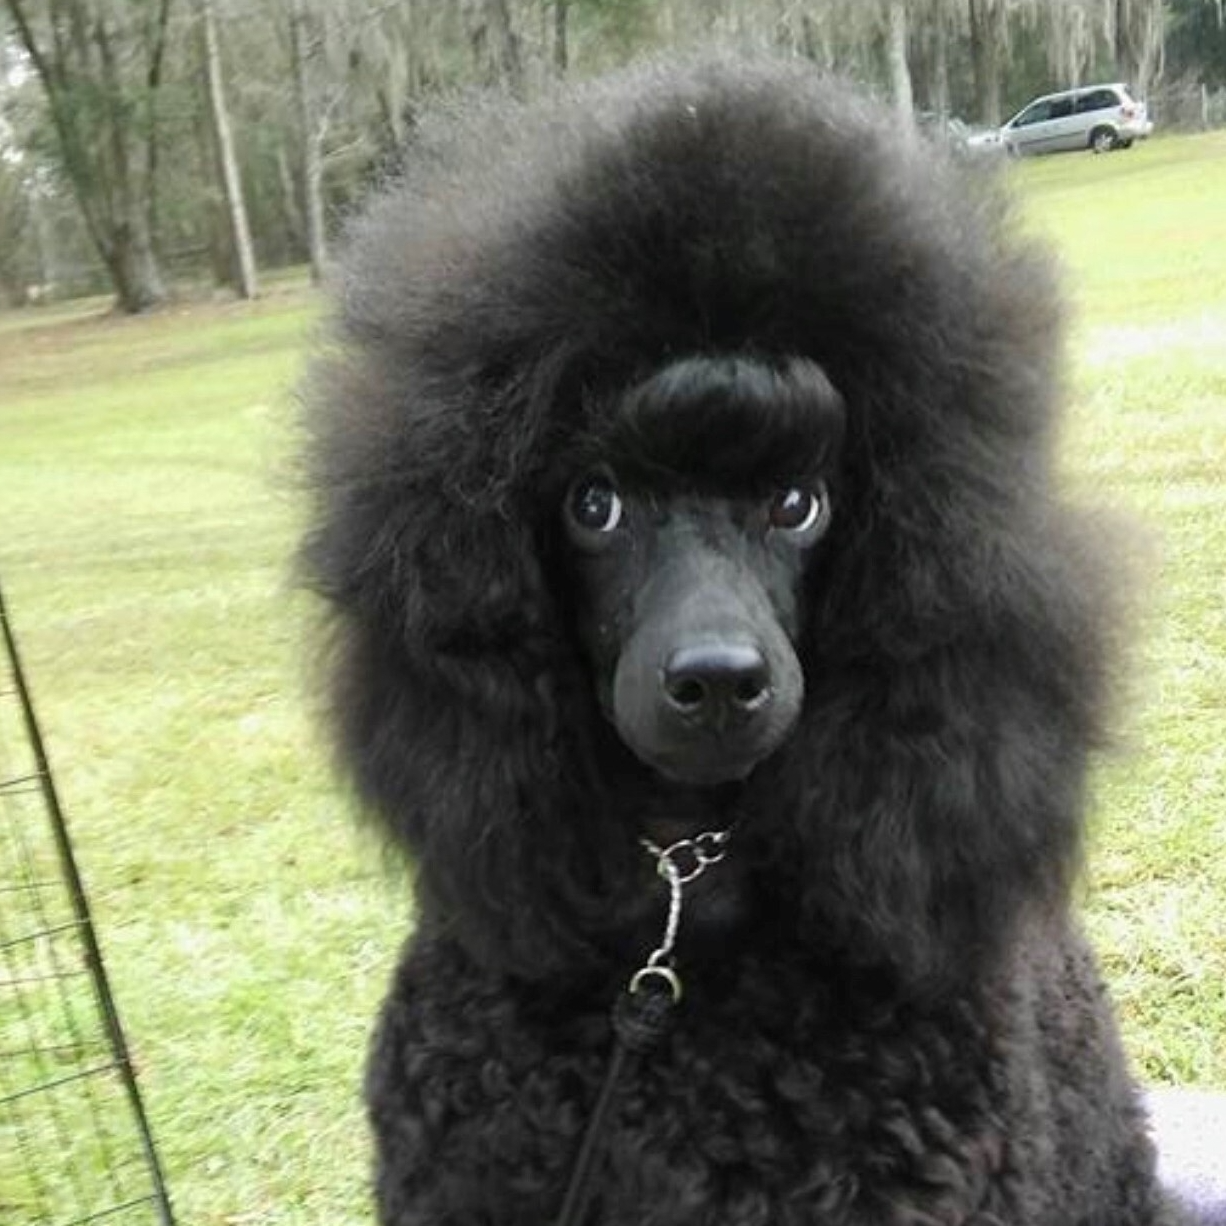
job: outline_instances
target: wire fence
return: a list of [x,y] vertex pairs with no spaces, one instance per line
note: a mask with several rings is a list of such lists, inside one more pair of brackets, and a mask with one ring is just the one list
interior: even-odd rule
[[173,1226],[170,1204],[120,1020],[110,989],[90,912],[31,701],[3,595],[0,590],[0,1221],[9,1226],[72,1226],[99,1221],[124,1226]]

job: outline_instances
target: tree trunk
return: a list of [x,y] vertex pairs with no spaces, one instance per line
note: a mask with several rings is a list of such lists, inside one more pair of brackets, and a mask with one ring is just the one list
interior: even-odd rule
[[114,228],[106,256],[106,263],[115,287],[119,306],[125,313],[134,314],[150,310],[165,301],[167,293],[144,218],[138,214],[128,222],[119,224]]
[[[209,263],[215,285],[236,288],[236,262],[233,249],[233,238],[227,218],[222,194],[219,187],[209,182],[203,197]],[[198,148],[201,168],[218,165],[215,132],[209,120],[198,108],[193,108],[192,125]]]
[[555,71],[559,77],[564,77],[569,69],[568,27],[569,0],[553,0],[553,60]]
[[158,170],[161,132],[157,121],[156,106],[160,96],[171,7],[171,0],[159,0],[155,21],[155,33],[145,79],[145,108],[144,127],[146,134],[146,157],[145,178],[148,196],[147,213],[149,235],[158,235],[158,193],[159,179]]
[[[169,0],[160,0],[142,47],[134,21],[108,23],[106,8],[91,13],[84,5],[66,6],[47,14],[44,6],[29,7],[23,0],[4,0],[17,32],[44,89],[65,173],[96,249],[111,278],[120,308],[128,312],[145,311],[165,300],[166,292],[153,244],[158,125],[156,111],[168,25]],[[39,12],[48,24],[37,28],[30,12]],[[88,107],[80,103],[87,94],[94,100]]]
[[316,284],[323,279],[327,258],[323,195],[323,165],[322,148],[324,125],[321,117],[317,115],[308,66],[308,34],[306,13],[301,0],[291,0],[290,7],[291,52],[302,143],[303,192],[305,206],[308,253],[311,279]]
[[327,262],[327,252],[323,190],[323,163],[320,134],[316,132],[308,135],[303,152],[304,158],[303,173],[308,253],[311,279],[315,284],[323,280]]
[[950,101],[947,35],[945,23],[938,15],[933,32],[933,59],[931,101],[931,106],[943,120],[948,119],[950,112]]
[[1165,28],[1165,6],[1158,0],[1114,0],[1113,19],[1113,49],[1119,73],[1130,85],[1138,97],[1144,98],[1155,81],[1161,76]]
[[289,157],[283,145],[279,145],[276,154],[277,175],[282,199],[282,210],[290,248],[296,248],[301,253],[307,246],[304,221],[299,203],[298,192],[290,166]]
[[976,118],[983,123],[997,126],[1001,121],[1001,82],[1000,55],[1003,39],[1002,19],[1003,13],[996,0],[970,0],[969,11],[971,45],[977,114]]
[[523,95],[524,77],[518,37],[515,33],[507,0],[462,0],[461,7],[475,66],[480,79],[488,86],[504,85],[516,96]]
[[914,121],[914,94],[908,58],[908,17],[906,0],[890,0],[888,14],[887,48],[892,92],[895,106],[909,131]]
[[213,0],[200,0],[204,30],[206,72],[210,109],[236,264],[238,293],[242,298],[251,299],[257,296],[257,276],[251,236],[225,97]]

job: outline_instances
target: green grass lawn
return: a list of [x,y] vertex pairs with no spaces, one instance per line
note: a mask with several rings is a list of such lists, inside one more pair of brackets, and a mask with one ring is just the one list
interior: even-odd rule
[[[307,653],[312,611],[292,589],[287,562],[295,539],[293,383],[310,346],[316,303],[308,291],[283,285],[257,306],[196,304],[138,321],[112,318],[96,301],[0,318],[0,575],[15,619],[181,1221],[197,1226],[366,1223],[366,1139],[357,1095],[367,1029],[407,918],[407,892],[351,827],[312,725]],[[1137,645],[1120,706],[1122,751],[1099,770],[1087,907],[1137,1063],[1148,1079],[1226,1086],[1226,477],[1226,135],[1158,140],[1112,156],[1072,155],[1015,166],[1028,224],[1052,236],[1068,268],[1075,313],[1065,465],[1077,495],[1122,509],[1134,522],[1144,569],[1136,580]]]
[[0,327],[0,575],[17,628],[181,1220],[191,1224],[366,1222],[366,1149],[357,1091],[366,1035],[389,961],[406,928],[406,895],[385,882],[376,856],[355,839],[312,730],[304,663],[310,613],[291,589],[288,561],[294,542],[291,389],[309,346],[316,302],[302,289],[254,306],[195,306],[136,321],[83,313],[79,307],[7,318]]
[[1082,498],[1124,511],[1139,545],[1134,605],[1138,629],[1119,708],[1121,752],[1099,770],[1087,899],[1090,926],[1121,1009],[1130,1049],[1144,1074],[1156,1080],[1226,1084],[1226,133],[1157,140],[1103,157],[1069,155],[1023,162],[1017,169],[1029,220],[1055,241],[1067,270],[1074,315],[1071,409],[1063,452],[1070,483]]

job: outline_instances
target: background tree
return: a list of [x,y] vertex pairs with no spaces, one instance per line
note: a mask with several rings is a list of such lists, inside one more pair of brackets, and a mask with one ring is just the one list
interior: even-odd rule
[[892,96],[897,110],[908,126],[914,117],[913,87],[910,67],[908,7],[906,0],[888,0],[886,7],[887,53]]
[[156,107],[163,76],[171,0],[53,0],[35,5],[26,0],[3,0],[45,91],[66,178],[71,184],[87,228],[114,285],[119,304],[130,313],[147,309],[164,299],[165,289],[154,248],[159,123]]
[[1002,117],[1001,93],[1002,89],[1002,61],[1009,51],[1009,13],[1007,0],[968,0],[969,51],[973,73],[976,117],[986,124],[999,124]]
[[501,86],[517,96],[523,94],[525,77],[519,37],[508,0],[459,0],[472,53],[474,69],[478,80],[486,86]]
[[30,241],[33,236],[33,224],[30,193],[25,185],[20,162],[0,157],[0,292],[8,306],[21,306],[27,303],[32,288],[42,280],[35,261],[29,260]]
[[256,267],[243,189],[241,172],[235,151],[228,108],[226,102],[214,0],[199,0],[203,32],[205,68],[210,114],[235,261],[238,291],[241,297],[254,298],[257,292]]
[[1116,64],[1121,77],[1132,84],[1140,94],[1145,95],[1160,74],[1163,54],[1166,7],[1162,0],[1107,0],[1107,31]]
[[313,281],[322,280],[326,259],[323,194],[323,145],[328,125],[327,107],[317,83],[316,67],[319,60],[321,35],[316,34],[304,0],[289,0],[288,11],[292,67],[301,147],[303,194],[305,205],[306,232],[310,270]]
[[569,63],[568,32],[569,0],[552,0],[552,61],[558,76],[565,76]]
[[[322,277],[330,237],[373,182],[412,156],[411,133],[423,103],[478,86],[531,96],[557,77],[591,75],[642,54],[713,44],[798,55],[852,79],[900,108],[995,123],[1038,93],[1097,80],[1126,80],[1149,97],[1160,128],[1226,114],[1225,0],[450,0],[0,0],[0,121],[0,164],[7,232],[20,234],[0,276],[61,293],[89,288],[102,276],[127,310],[140,310],[162,298],[165,283],[251,285],[256,269],[305,262]],[[243,258],[241,211],[245,211],[251,256]]]
[[1167,67],[1178,77],[1193,78],[1207,87],[1219,88],[1226,87],[1226,0],[1173,0],[1168,6],[1167,44]]
[[1056,78],[1072,88],[1085,82],[1094,58],[1096,39],[1102,24],[1101,16],[1106,12],[1103,0],[1067,0],[1064,4],[1052,7],[1045,22],[1047,60]]

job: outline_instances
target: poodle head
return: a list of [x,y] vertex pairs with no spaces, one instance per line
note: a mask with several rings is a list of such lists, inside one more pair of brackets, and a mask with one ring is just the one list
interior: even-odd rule
[[1057,389],[1060,312],[1048,261],[1021,237],[997,186],[899,138],[894,124],[801,64],[712,62],[636,69],[527,108],[498,102],[425,122],[396,181],[352,228],[329,345],[307,384],[315,513],[303,552],[307,575],[336,613],[331,703],[341,756],[368,805],[414,858],[422,922],[451,932],[480,959],[529,977],[627,956],[624,925],[646,890],[638,836],[646,828],[735,821],[741,870],[768,881],[774,924],[812,948],[926,977],[973,962],[1028,906],[1062,904],[1076,859],[1085,754],[1096,738],[1103,677],[1103,588],[1096,546],[1050,488],[1051,417]]

